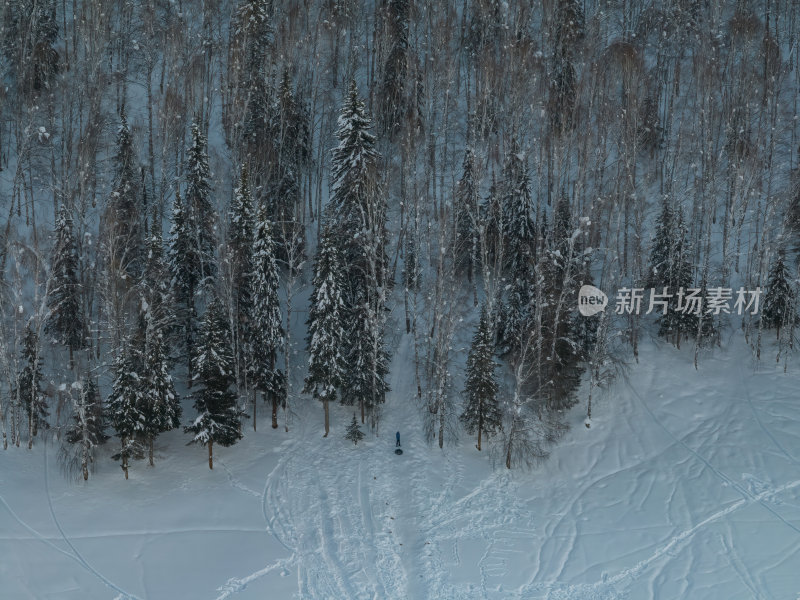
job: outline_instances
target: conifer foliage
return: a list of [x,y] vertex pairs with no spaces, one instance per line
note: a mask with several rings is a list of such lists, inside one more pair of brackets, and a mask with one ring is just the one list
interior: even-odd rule
[[117,137],[117,151],[114,159],[115,175],[107,215],[108,225],[107,258],[115,267],[128,275],[135,276],[141,273],[143,265],[144,233],[140,191],[135,170],[136,157],[124,107],[121,113],[121,122]]
[[208,458],[209,468],[213,470],[213,443],[226,447],[232,445],[242,438],[241,427],[241,418],[248,416],[238,408],[234,391],[235,381],[234,361],[229,328],[220,301],[216,298],[208,305],[201,328],[198,349],[194,362],[195,377],[202,387],[194,393],[194,407],[198,414],[192,423],[184,428],[186,432],[194,434],[191,443],[198,443],[208,447]]
[[55,342],[69,347],[70,356],[70,367],[74,365],[74,351],[86,347],[86,328],[83,315],[81,299],[81,285],[78,278],[79,268],[79,260],[76,242],[73,232],[73,223],[72,218],[66,206],[62,205],[59,212],[55,229],[55,243],[52,256],[47,302],[49,313],[45,325],[45,332],[53,337]]
[[272,428],[278,428],[277,416],[279,404],[283,403],[286,386],[283,373],[277,368],[277,352],[283,341],[282,317],[278,295],[280,281],[271,222],[263,206],[257,221],[253,251],[254,257],[252,324],[250,329],[251,343],[253,350],[253,378],[258,389],[262,391],[272,407]]
[[343,325],[344,307],[341,277],[341,265],[337,250],[327,225],[324,230],[318,251],[314,272],[313,287],[309,312],[307,345],[309,357],[309,371],[305,381],[304,393],[310,393],[323,403],[325,418],[325,438],[329,432],[329,402],[335,401],[338,388],[342,385],[344,366],[344,358],[341,353],[345,340],[345,333]]
[[782,328],[792,325],[797,320],[796,307],[796,296],[788,269],[785,262],[785,252],[779,251],[770,271],[764,298],[764,303],[762,315],[762,322],[766,328],[775,328],[777,337],[780,338],[780,332]]
[[481,450],[482,439],[484,435],[488,437],[502,427],[502,417],[497,398],[498,386],[495,375],[496,365],[494,358],[494,346],[488,310],[484,304],[481,311],[479,325],[472,342],[467,360],[466,384],[464,392],[466,399],[464,410],[460,418],[468,433],[473,434],[477,432],[477,450]]
[[142,436],[147,447],[150,467],[154,465],[154,440],[159,434],[179,427],[182,409],[170,373],[170,363],[163,324],[159,321],[151,306],[144,305],[140,327],[144,326],[144,370],[140,379],[142,387]]
[[249,331],[249,325],[253,318],[253,297],[254,273],[253,246],[255,238],[255,218],[249,184],[247,166],[242,166],[239,184],[234,193],[234,197],[229,215],[228,239],[234,332],[233,342],[240,378],[240,384],[244,386],[247,382],[246,376],[252,360],[252,346]]
[[348,426],[346,434],[344,438],[350,441],[353,441],[354,445],[355,445],[365,437],[365,434],[361,431],[360,426],[357,420],[355,413],[353,413],[353,417],[351,422]]
[[129,338],[124,350],[116,358],[113,366],[114,378],[107,405],[110,424],[120,442],[120,450],[112,456],[112,460],[119,460],[126,480],[129,476],[129,467],[131,459],[142,458],[144,454],[141,438],[144,428],[146,419],[143,409],[145,403],[143,398],[141,376],[143,372],[143,361],[141,341],[134,335]]
[[346,345],[344,354],[346,358],[345,388],[342,400],[345,404],[358,404],[363,424],[368,413],[376,424],[378,406],[384,402],[388,386],[385,380],[388,370],[388,356],[383,346],[386,300],[389,284],[387,277],[386,233],[386,202],[378,180],[378,154],[375,148],[375,137],[370,131],[372,126],[355,84],[352,80],[339,120],[337,136],[340,142],[333,152],[332,177],[333,188],[332,203],[332,219],[337,224],[333,232],[346,267],[343,278],[345,282],[345,302],[349,309],[345,316]]
[[693,284],[693,271],[690,261],[690,249],[685,221],[681,209],[675,210],[669,197],[665,197],[661,212],[656,223],[656,233],[651,249],[649,270],[647,285],[653,288],[658,295],[666,292],[669,297],[667,311],[659,317],[659,335],[666,337],[679,347],[682,338],[697,333],[698,317],[702,318],[702,314],[698,315],[694,310],[685,310],[685,296]]
[[[46,417],[49,415],[46,398],[41,387],[43,377],[41,369],[42,361],[40,354],[39,338],[37,333],[29,323],[26,327],[21,359],[24,366],[18,375],[16,391],[27,415],[28,427],[28,449],[32,447],[33,438],[37,435],[39,429],[49,427]],[[12,396],[16,395],[12,391]]]
[[181,314],[180,320],[190,385],[194,378],[192,371],[198,294],[210,286],[216,273],[215,249],[216,245],[216,212],[212,203],[206,137],[200,130],[199,124],[195,122],[191,127],[192,143],[188,150],[185,202],[177,192],[173,204],[173,210],[169,264],[172,277],[174,299]]

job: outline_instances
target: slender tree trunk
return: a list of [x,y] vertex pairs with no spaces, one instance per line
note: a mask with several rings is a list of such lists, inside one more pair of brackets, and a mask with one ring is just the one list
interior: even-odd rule
[[[278,412],[278,396],[273,389],[270,393],[272,404],[272,428],[274,429],[278,428],[277,414]],[[270,360],[270,373],[274,372],[275,364],[275,359],[274,354]]]
[[481,443],[483,424],[483,415],[481,414],[479,415],[478,426],[478,431],[477,448],[480,452],[481,450]]
[[257,429],[256,430],[257,403],[257,392],[255,388],[254,387],[253,394],[253,425],[254,433]]
[[213,470],[213,456],[212,451],[213,441],[209,439],[208,446],[208,458],[209,468]]
[[328,398],[323,398],[324,416],[324,421],[325,433],[323,437],[328,437],[329,431],[329,402]]
[[365,422],[365,404],[362,398],[359,401],[361,417],[361,423],[364,424]]
[[31,402],[31,407],[29,411],[28,418],[28,426],[29,434],[28,449],[32,449],[32,445],[34,433],[33,428],[33,402]]
[[149,464],[150,466],[154,466],[154,436],[149,436]]
[[587,409],[587,421],[585,424],[587,428],[590,428],[590,424],[592,408],[592,392],[593,384],[590,382],[589,391]]
[[192,316],[194,303],[193,296],[194,290],[191,290],[192,299],[188,308],[187,306],[187,314],[185,326],[186,341],[187,363],[188,373],[187,388],[191,390],[193,377],[192,366],[192,345],[191,338]]

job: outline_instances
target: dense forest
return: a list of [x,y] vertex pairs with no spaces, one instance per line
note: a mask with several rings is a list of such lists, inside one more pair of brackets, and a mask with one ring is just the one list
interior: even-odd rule
[[[466,435],[505,468],[535,465],[565,431],[565,411],[581,406],[591,427],[592,399],[636,361],[642,336],[657,336],[691,354],[697,368],[729,332],[746,337],[757,360],[789,361],[796,339],[799,210],[800,5],[790,0],[735,1],[527,0],[8,0],[2,5],[0,118],[0,427],[6,452],[56,439],[66,474],[87,479],[96,461],[112,456],[127,474],[140,458],[154,465],[154,440],[163,432],[182,427],[186,440],[206,447],[211,468],[216,447],[233,445],[253,428],[270,426],[291,437],[297,405],[314,403],[325,417],[319,444],[331,433],[332,404],[353,407],[337,428],[356,443],[365,435],[379,435],[384,402],[411,402],[422,415],[427,441],[441,448]],[[415,397],[392,397],[386,377],[398,346],[409,343]],[[595,285],[610,298],[608,309],[588,318],[578,312],[578,289]],[[618,289],[656,290],[661,305],[645,292],[641,310],[615,310]],[[760,304],[737,310],[737,290],[760,290]]]

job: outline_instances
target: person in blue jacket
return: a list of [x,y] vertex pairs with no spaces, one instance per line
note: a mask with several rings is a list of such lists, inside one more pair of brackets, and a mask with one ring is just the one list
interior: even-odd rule
[[400,433],[398,430],[396,433],[396,447],[398,447],[401,445],[400,442]]

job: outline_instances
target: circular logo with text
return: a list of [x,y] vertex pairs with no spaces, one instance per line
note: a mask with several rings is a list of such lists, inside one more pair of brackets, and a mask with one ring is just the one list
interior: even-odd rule
[[603,312],[608,303],[608,298],[604,292],[594,286],[588,285],[584,285],[579,289],[578,300],[578,308],[580,313],[584,316],[591,316]]

